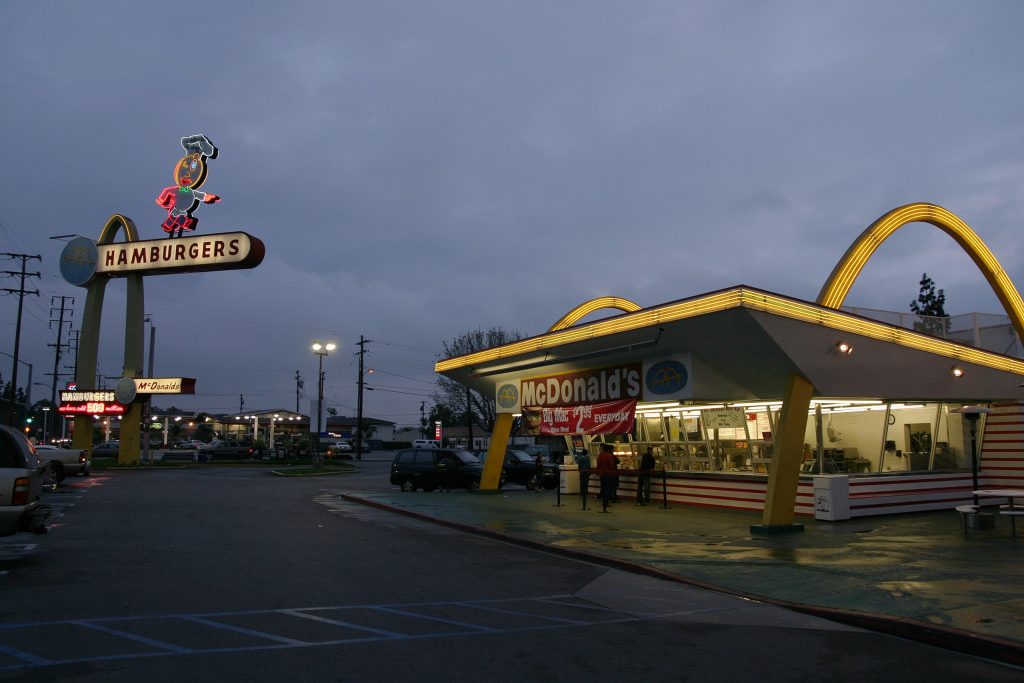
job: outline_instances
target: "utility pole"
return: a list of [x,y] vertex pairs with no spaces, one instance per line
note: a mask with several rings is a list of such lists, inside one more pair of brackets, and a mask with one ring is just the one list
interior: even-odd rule
[[[70,304],[74,305],[74,298],[65,296],[55,297],[51,297],[51,318],[50,323],[52,328],[53,321],[54,304],[57,299],[60,298],[60,310],[58,322],[57,337],[56,343],[53,346],[55,350],[54,368],[51,387],[51,395],[50,399],[51,407],[56,409],[56,402],[57,384],[59,377],[59,368],[63,345],[62,340],[65,321],[65,311],[67,310],[69,314],[73,314],[73,309],[66,309],[66,304],[70,299]],[[48,435],[44,427],[44,440]],[[56,418],[51,426],[56,427]],[[59,414],[54,410],[55,418]],[[50,442],[54,440],[51,437]],[[68,324],[70,327],[70,320]]]
[[244,405],[245,403],[243,394],[240,394],[240,400],[239,415],[243,414],[244,409]]
[[360,335],[360,341],[357,343],[360,349],[356,355],[359,355],[358,374],[357,416],[356,451],[356,459],[361,460],[363,440],[363,402],[364,380],[364,363],[365,345],[373,340],[364,339],[363,335]]
[[[19,299],[16,324],[10,399],[9,420],[8,424],[16,427],[17,417],[16,398],[21,326],[22,322],[24,296],[31,294],[39,295],[38,290],[25,290],[25,281],[27,277],[40,277],[40,272],[30,273],[26,272],[27,262],[32,259],[41,261],[41,256],[13,253],[4,253],[0,256],[21,260],[21,271],[0,271],[4,275],[15,277],[20,277],[20,285],[18,289],[2,288],[0,291],[18,295]],[[26,406],[26,411],[31,407]],[[31,383],[28,390],[31,391]]]
[[301,389],[305,386],[299,370],[295,370],[296,390],[296,413],[299,414],[300,412],[300,407]]
[[425,415],[425,401],[421,401],[420,411],[421,415],[420,424],[420,430],[421,438],[424,439],[426,438],[426,425],[427,423]]
[[473,434],[472,430],[473,424],[473,415],[471,397],[471,390],[468,384],[466,386],[466,406],[467,414],[466,418],[467,424],[467,449],[473,449]]

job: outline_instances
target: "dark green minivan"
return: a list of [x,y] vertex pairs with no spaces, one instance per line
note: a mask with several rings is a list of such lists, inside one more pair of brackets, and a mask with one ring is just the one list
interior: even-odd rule
[[398,451],[392,462],[390,478],[391,483],[400,486],[402,491],[410,492],[420,488],[426,491],[432,491],[438,488],[464,488],[468,490],[478,490],[484,466],[470,451],[459,449],[435,448],[414,448]]

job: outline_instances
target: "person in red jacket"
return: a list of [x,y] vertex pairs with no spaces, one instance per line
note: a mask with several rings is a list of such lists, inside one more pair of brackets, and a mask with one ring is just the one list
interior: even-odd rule
[[596,468],[600,483],[600,495],[602,502],[602,512],[608,512],[608,506],[615,494],[615,484],[618,474],[618,470],[616,460],[613,454],[613,448],[611,444],[602,444],[600,453],[597,459]]

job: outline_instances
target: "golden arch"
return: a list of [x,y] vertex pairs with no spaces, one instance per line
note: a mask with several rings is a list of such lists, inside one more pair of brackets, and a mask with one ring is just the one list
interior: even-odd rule
[[[97,277],[88,285],[79,343],[76,381],[82,388],[95,388],[101,318],[106,285],[110,279],[106,277]],[[127,275],[125,338],[123,377],[142,377],[144,329],[144,296],[143,275],[136,273]],[[134,402],[122,418],[119,463],[135,462],[139,451],[140,435],[141,404]],[[119,231],[123,232],[126,243],[139,241],[138,231],[132,220],[120,214],[113,214],[102,229],[97,244],[113,244]],[[73,445],[75,449],[91,449],[93,420],[91,416],[75,416],[74,424]]]
[[573,309],[551,326],[549,333],[569,327],[590,313],[606,308],[617,309],[628,313],[640,310],[641,306],[627,299],[619,297],[606,296],[593,299],[583,303]]
[[[981,239],[968,225],[953,213],[937,205],[926,203],[916,203],[903,206],[886,213],[867,228],[850,247],[833,270],[818,296],[817,303],[822,306],[838,309],[869,258],[886,239],[902,226],[914,222],[926,222],[938,227],[952,237],[972,259],[995,292],[1019,335],[1024,340],[1024,304],[1017,290],[998,261]],[[807,414],[814,389],[813,385],[801,376],[794,374],[789,379],[783,402],[780,433],[777,440],[778,456],[771,461],[762,528],[781,528],[792,525],[799,474],[800,451],[807,420]]]
[[870,225],[851,246],[837,264],[819,294],[817,304],[833,308],[839,308],[868,259],[886,239],[902,226],[914,222],[926,222],[938,227],[952,237],[972,259],[992,288],[1011,320],[1019,336],[1024,340],[1024,303],[1015,287],[998,261],[978,235],[963,221],[953,213],[937,205],[926,203],[913,203],[890,211]]

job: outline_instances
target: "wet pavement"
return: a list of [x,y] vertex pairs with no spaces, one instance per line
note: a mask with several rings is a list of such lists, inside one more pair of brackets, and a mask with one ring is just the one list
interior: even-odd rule
[[749,527],[762,521],[758,513],[677,505],[664,510],[658,502],[642,507],[625,498],[604,515],[594,497],[583,511],[579,495],[563,496],[558,507],[556,491],[534,492],[512,488],[496,493],[363,492],[346,494],[346,498],[449,525],[555,551],[786,606],[984,656],[1024,664],[1024,536],[1012,539],[1008,519],[997,519],[995,529],[972,530],[965,539],[958,514],[953,510],[830,522],[798,517],[806,526],[804,533],[767,536],[753,535]]

